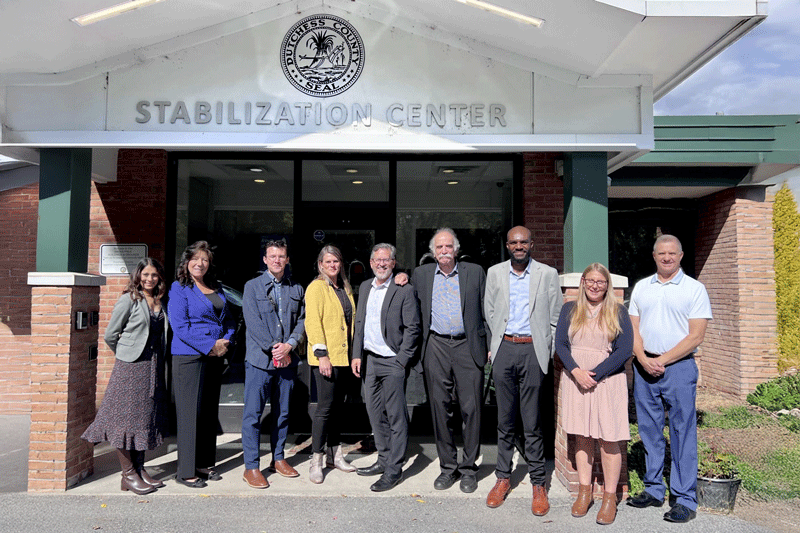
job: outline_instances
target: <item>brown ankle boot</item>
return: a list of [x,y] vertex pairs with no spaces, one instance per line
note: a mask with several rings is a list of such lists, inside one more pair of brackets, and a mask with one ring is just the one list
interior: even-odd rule
[[580,485],[577,498],[572,507],[571,513],[573,517],[579,518],[584,516],[587,514],[588,510],[592,503],[592,484],[588,485]]
[[117,455],[120,462],[122,472],[121,487],[121,491],[131,491],[138,495],[144,495],[156,491],[156,488],[144,482],[137,472],[131,458],[131,451],[127,450],[117,449]]
[[602,505],[597,515],[596,522],[601,525],[608,525],[613,523],[615,519],[617,511],[617,502],[616,493],[612,493],[604,492],[603,495]]

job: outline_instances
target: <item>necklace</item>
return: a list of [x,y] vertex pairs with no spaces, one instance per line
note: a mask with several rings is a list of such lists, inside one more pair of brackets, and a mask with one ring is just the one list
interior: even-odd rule
[[602,307],[601,305],[598,305],[594,307],[595,308],[590,307],[587,309],[589,317],[589,319],[593,319],[597,317]]

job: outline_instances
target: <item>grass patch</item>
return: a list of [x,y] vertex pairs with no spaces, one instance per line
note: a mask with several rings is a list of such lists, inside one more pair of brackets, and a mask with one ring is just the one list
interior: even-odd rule
[[755,427],[762,427],[771,423],[772,419],[768,415],[760,413],[754,413],[750,411],[744,405],[721,409],[720,412],[710,412],[698,411],[698,428],[705,428],[736,429],[745,429]]
[[797,465],[800,461],[800,447],[794,447],[787,450],[779,450],[766,454],[758,464],[749,464],[739,460],[738,467],[739,474],[742,479],[742,486],[752,495],[764,500],[800,498],[800,469]]

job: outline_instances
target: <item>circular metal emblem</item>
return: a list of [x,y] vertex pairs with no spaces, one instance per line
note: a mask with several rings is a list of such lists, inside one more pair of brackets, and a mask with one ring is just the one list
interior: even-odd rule
[[320,14],[306,17],[295,24],[286,34],[281,45],[281,65],[287,79],[299,90],[309,95],[319,97],[329,97],[337,95],[349,89],[357,80],[363,69],[365,48],[361,37],[350,23],[337,16]]

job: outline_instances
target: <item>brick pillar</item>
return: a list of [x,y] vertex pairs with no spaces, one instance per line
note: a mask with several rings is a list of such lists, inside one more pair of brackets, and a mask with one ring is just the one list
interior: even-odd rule
[[[559,392],[560,381],[563,370],[563,366],[557,355],[554,359],[554,404],[556,408],[555,453],[555,468],[554,473],[557,478],[571,493],[577,493],[579,485],[577,470],[574,468],[575,452],[574,438],[564,431],[562,420],[565,413],[560,403]],[[560,280],[565,302],[572,301],[577,298],[581,273],[572,273],[560,275]],[[599,447],[596,443],[593,467],[593,492],[598,495],[602,495],[604,482]],[[627,497],[628,491],[627,457],[627,449],[623,446],[621,450],[622,454],[622,462],[620,479],[617,489],[618,497],[623,499]],[[623,289],[628,286],[627,277],[612,275],[612,280],[617,298],[623,299]],[[626,369],[630,391],[630,384],[632,380],[631,365],[627,364]]]
[[695,263],[698,280],[704,284],[710,297],[713,319],[708,324],[704,341],[699,351],[700,384],[744,399],[759,384],[777,376],[776,318],[772,216],[773,197],[767,195],[764,186],[734,187],[702,198],[699,203],[699,224],[695,240]]
[[99,310],[100,287],[106,280],[101,276],[70,273],[29,273],[28,284],[32,286],[31,325],[31,415],[28,491],[43,491],[66,490],[93,472],[93,446],[79,437],[95,416],[96,352],[98,340],[98,327],[87,323],[86,329],[77,330],[75,320],[77,310],[88,313]]

